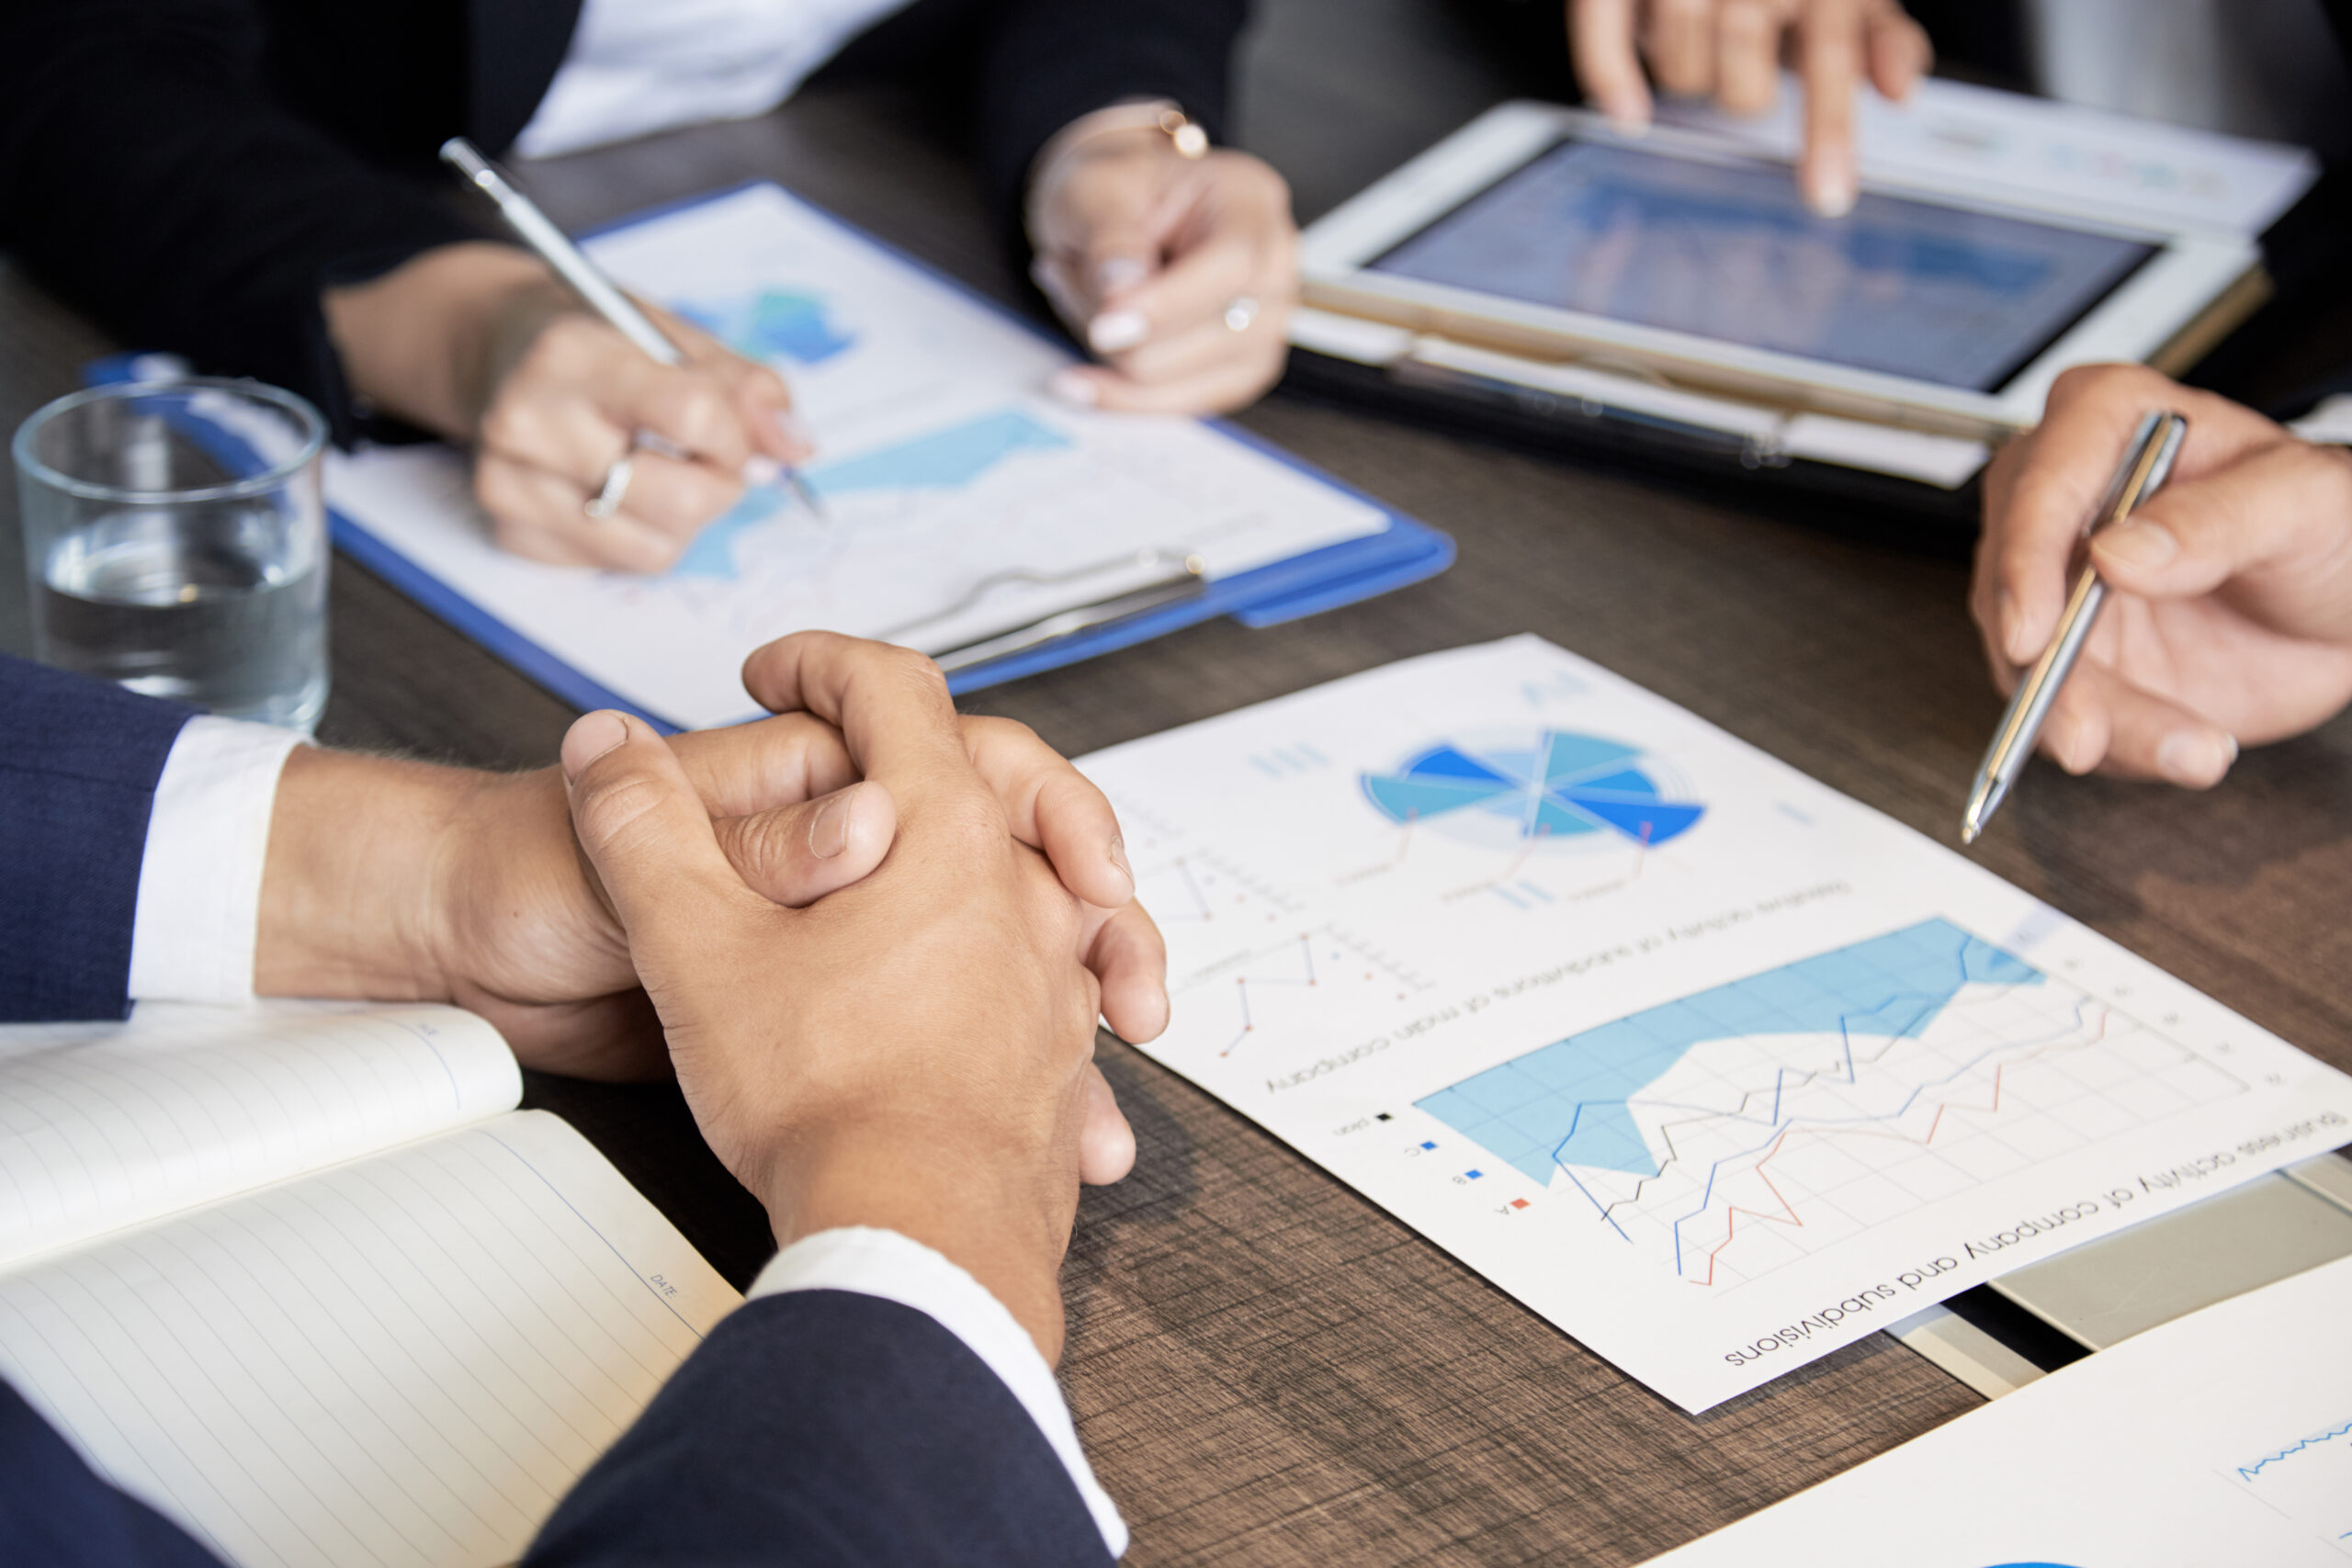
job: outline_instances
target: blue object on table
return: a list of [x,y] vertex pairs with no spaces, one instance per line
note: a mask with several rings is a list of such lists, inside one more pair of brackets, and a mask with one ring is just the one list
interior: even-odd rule
[[[1453,538],[1387,507],[1224,420],[1210,420],[1210,427],[1345,494],[1378,508],[1388,520],[1384,530],[1214,581],[1197,596],[960,671],[948,682],[957,694],[1060,667],[1155,638],[1210,618],[1228,616],[1253,629],[1270,626],[1365,600],[1432,577],[1453,563]],[[464,634],[560,697],[582,708],[611,707],[637,714],[663,731],[678,726],[629,702],[495,616],[345,515],[330,510],[330,525],[335,546]],[[797,198],[825,218],[978,304],[1045,337],[1044,329],[940,270],[880,241],[795,193]],[[141,368],[163,356],[129,353],[96,361],[85,367],[85,380],[93,385],[137,378]],[[581,237],[605,235],[733,194],[760,181],[661,205]]]

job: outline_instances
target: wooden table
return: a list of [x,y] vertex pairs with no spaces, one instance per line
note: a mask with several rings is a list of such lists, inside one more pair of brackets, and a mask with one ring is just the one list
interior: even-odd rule
[[[1063,1374],[1096,1468],[1134,1526],[1136,1563],[1639,1562],[1969,1410],[1978,1396],[1882,1335],[1696,1419],[1649,1393],[1237,1116],[1126,1047],[1107,1043],[1106,1066],[1140,1137],[1136,1174],[1086,1199],[1065,1276],[1072,1332]],[[1457,538],[1459,563],[1440,579],[1374,602],[1267,631],[1222,623],[978,695],[969,708],[1019,717],[1073,755],[1422,652],[1528,630],[1592,658],[1911,826],[1947,838],[1997,709],[1963,608],[1964,562],[1817,531],[1625,479],[1481,446],[1278,394],[1240,423]],[[2211,796],[2036,771],[1981,851],[1990,867],[2326,1060],[2352,1068],[2352,722],[2247,755]],[[538,166],[528,183],[572,227],[747,177],[774,177],[994,295],[1013,299],[1013,279],[962,170],[887,86],[820,87],[779,113]],[[1283,0],[1252,46],[1241,132],[1290,169],[1313,209],[1494,96],[1493,84],[1411,0]],[[335,688],[322,739],[499,768],[547,762],[573,713],[345,559],[333,591]],[[760,1212],[702,1149],[674,1093],[532,1080],[528,1099],[574,1119],[730,1278],[747,1280],[769,1247]],[[17,276],[0,271],[0,423],[11,427],[109,344]],[[0,546],[0,647],[22,652],[27,634],[15,545]],[[1434,61],[1431,93],[1400,110],[1364,85]],[[1389,117],[1335,144],[1326,110]],[[1361,41],[1372,21],[1392,29],[1385,55]],[[1317,50],[1348,42],[1317,76]]]

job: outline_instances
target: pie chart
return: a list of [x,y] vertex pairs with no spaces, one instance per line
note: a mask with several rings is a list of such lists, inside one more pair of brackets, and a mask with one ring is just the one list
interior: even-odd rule
[[1517,837],[1565,841],[1616,835],[1651,847],[1670,841],[1692,829],[1707,808],[1659,782],[1664,770],[1634,746],[1591,735],[1545,729],[1529,746],[1440,743],[1411,756],[1394,772],[1362,775],[1362,789],[1372,805],[1393,823],[1478,827],[1477,838],[1490,837],[1500,823],[1510,823]]

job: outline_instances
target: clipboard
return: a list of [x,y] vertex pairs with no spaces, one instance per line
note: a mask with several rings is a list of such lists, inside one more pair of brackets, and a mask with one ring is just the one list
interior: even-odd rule
[[[1200,592],[959,670],[949,677],[950,691],[960,694],[1133,646],[1222,615],[1256,629],[1343,606],[1430,578],[1450,565],[1455,554],[1453,538],[1379,502],[1224,419],[1200,421],[1208,430],[1379,513],[1385,524],[1377,531],[1210,580]],[[346,513],[329,507],[333,542],[345,554],[547,690],[579,708],[609,707],[632,712],[665,732],[682,726],[623,695],[526,634]],[[795,193],[793,199],[819,219],[899,261],[927,280],[1063,351],[1068,345],[1042,325]],[[95,362],[84,369],[89,384],[169,377],[169,356],[127,353]],[[751,181],[648,209],[579,236],[590,241],[724,198],[767,182]]]

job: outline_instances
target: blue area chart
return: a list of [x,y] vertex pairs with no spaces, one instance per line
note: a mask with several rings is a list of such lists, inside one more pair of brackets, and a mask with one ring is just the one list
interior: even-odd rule
[[[1073,446],[1070,438],[1021,410],[1009,408],[856,456],[804,468],[801,477],[820,496],[830,500],[865,492],[952,491],[965,488],[1019,453],[1065,450]],[[749,491],[734,508],[707,526],[694,541],[673,570],[674,574],[731,580],[739,575],[736,544],[745,530],[781,515],[791,504],[786,492],[773,484]]]
[[856,337],[838,325],[824,300],[817,296],[781,290],[766,290],[724,305],[681,303],[677,313],[748,357],[769,362],[786,360],[804,367],[820,365],[854,347]]
[[[1968,985],[2034,986],[2044,978],[2038,970],[1944,920],[1935,919],[1667,1003],[1537,1049],[1420,1100],[1417,1105],[1544,1186],[1562,1168],[1575,1166],[1645,1178],[1660,1174],[1660,1164],[1637,1128],[1628,1102],[1702,1043],[1769,1036],[1830,1036],[1844,1041],[1846,1077],[1854,1077],[1857,1043],[1918,1036]],[[1813,1074],[1781,1066],[1763,1077],[1754,1120],[1759,1138],[1770,1139],[1781,1123],[1781,1095]]]
[[1478,748],[1442,742],[1412,757],[1393,773],[1363,774],[1363,793],[1382,814],[1399,825],[1426,822],[1471,812],[1511,821],[1521,838],[1567,840],[1614,835],[1651,847],[1670,841],[1693,829],[1707,810],[1702,804],[1672,798],[1660,785],[1639,749],[1607,739],[1561,731],[1544,731],[1531,748]]

